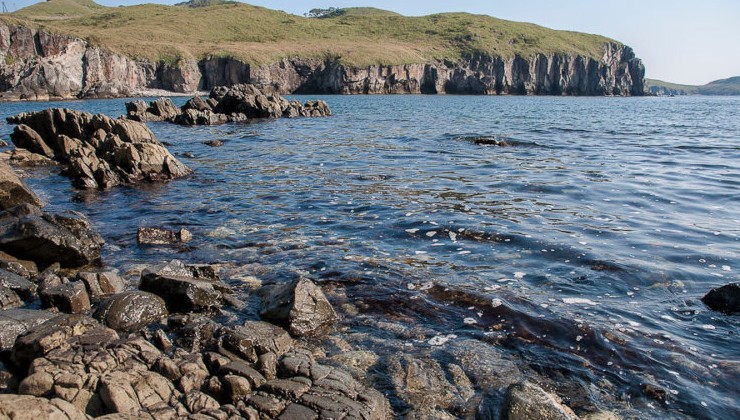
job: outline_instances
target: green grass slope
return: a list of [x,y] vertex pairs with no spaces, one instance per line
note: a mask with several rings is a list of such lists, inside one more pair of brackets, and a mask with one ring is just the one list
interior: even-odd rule
[[394,64],[418,63],[433,60],[456,60],[476,52],[508,57],[518,53],[527,56],[537,53],[560,53],[575,54],[598,58],[602,56],[604,43],[614,41],[604,37],[581,33],[553,30],[532,24],[508,21],[486,16],[463,13],[449,13],[418,17],[407,17],[373,8],[351,8],[342,16],[323,19],[307,18],[242,3],[226,3],[215,1],[213,6],[195,7],[145,4],[125,7],[103,7],[89,0],[51,0],[36,4],[0,18],[6,22],[21,24],[57,33],[76,36],[118,53],[155,60],[175,61],[184,58],[201,58],[208,55],[231,56],[253,64],[271,63],[283,57],[334,58],[347,65]]

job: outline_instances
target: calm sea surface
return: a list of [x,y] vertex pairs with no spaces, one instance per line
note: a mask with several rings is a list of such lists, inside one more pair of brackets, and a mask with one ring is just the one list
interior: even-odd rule
[[[740,418],[740,317],[711,312],[699,300],[710,288],[740,280],[740,98],[588,98],[435,96],[325,96],[335,115],[328,118],[265,121],[252,124],[189,128],[161,123],[148,124],[169,150],[196,172],[191,177],[164,184],[83,194],[72,189],[69,180],[43,170],[31,172],[28,182],[44,197],[52,211],[73,209],[87,214],[106,241],[104,262],[125,272],[144,264],[176,258],[191,262],[224,263],[228,280],[247,298],[251,274],[265,282],[282,281],[296,270],[322,283],[343,318],[340,328],[343,343],[384,355],[402,352],[453,362],[462,350],[480,348],[515,364],[524,375],[546,380],[574,406],[582,410],[611,409],[641,417]],[[125,112],[123,100],[1,104],[0,136],[7,141],[11,129],[3,117],[56,105],[115,116]],[[196,238],[184,248],[138,247],[135,237],[139,226],[187,227]],[[644,383],[665,390],[665,403],[645,395]],[[507,147],[480,144],[480,138],[505,140]],[[225,146],[211,149],[203,141],[221,139]],[[254,317],[253,309],[231,317]]]

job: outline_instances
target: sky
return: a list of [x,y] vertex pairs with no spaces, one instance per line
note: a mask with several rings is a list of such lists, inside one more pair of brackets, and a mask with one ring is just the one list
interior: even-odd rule
[[[445,12],[466,12],[489,15],[504,19],[534,23],[551,28],[591,33],[607,36],[631,46],[646,66],[646,77],[677,83],[701,85],[711,81],[740,75],[740,55],[737,50],[740,39],[740,0],[622,0],[615,2],[592,0],[470,0],[463,2],[432,0],[323,0],[319,1],[297,0],[248,0],[247,3],[300,15],[314,8],[370,6],[394,11],[409,16],[414,16]],[[111,6],[137,4],[145,2],[171,4],[184,0],[96,0],[100,4]],[[3,0],[10,11],[38,2],[34,0]]]

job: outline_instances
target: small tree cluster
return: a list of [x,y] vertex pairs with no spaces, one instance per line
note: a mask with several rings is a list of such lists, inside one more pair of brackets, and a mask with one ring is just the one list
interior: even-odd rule
[[306,16],[312,18],[328,18],[340,16],[345,14],[347,10],[340,8],[331,7],[325,9],[319,8],[315,8],[304,14]]

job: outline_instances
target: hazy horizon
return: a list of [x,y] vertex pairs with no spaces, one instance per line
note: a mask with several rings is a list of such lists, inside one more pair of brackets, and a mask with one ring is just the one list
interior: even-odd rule
[[[246,3],[301,15],[313,8],[344,7],[374,7],[389,10],[410,16],[447,12],[465,12],[488,15],[503,19],[533,23],[554,29],[568,30],[603,35],[624,43],[632,48],[645,65],[647,78],[682,84],[702,85],[712,81],[740,75],[740,56],[733,53],[736,41],[740,38],[740,2],[733,0],[710,0],[701,3],[685,0],[672,1],[660,0],[648,2],[633,0],[625,0],[619,3],[619,9],[606,9],[586,0],[572,0],[555,4],[544,0],[534,0],[515,2],[472,0],[462,4],[437,1],[412,0],[401,3],[388,0],[365,1],[343,0],[329,1],[283,0],[251,0]],[[125,0],[98,0],[97,3],[109,6],[149,3],[176,4],[180,0],[157,0],[147,1]],[[39,2],[34,0],[4,1],[11,11]]]

